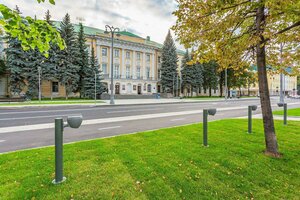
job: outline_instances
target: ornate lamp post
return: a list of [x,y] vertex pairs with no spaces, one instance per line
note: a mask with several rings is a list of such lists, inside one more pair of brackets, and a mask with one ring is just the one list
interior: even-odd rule
[[114,51],[113,53],[114,43],[114,36],[116,33],[116,36],[120,36],[120,34],[118,33],[120,30],[121,29],[112,26],[106,25],[105,28],[105,32],[103,33],[107,34],[111,34],[111,86],[110,84],[111,91],[110,100],[110,104],[113,105],[115,104],[114,100],[114,96],[113,89],[114,91],[113,78],[113,55]]

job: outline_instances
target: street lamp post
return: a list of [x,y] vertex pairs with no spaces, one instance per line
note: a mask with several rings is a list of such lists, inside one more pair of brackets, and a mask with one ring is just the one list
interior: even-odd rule
[[114,40],[114,36],[116,33],[116,36],[120,36],[120,34],[118,32],[120,31],[119,28],[114,27],[112,26],[106,25],[105,28],[105,32],[103,33],[107,34],[111,33],[111,83],[110,88],[111,86],[110,104],[113,105],[115,104],[114,99],[114,93],[113,89],[114,91],[113,78],[113,56]]
[[94,93],[95,97],[94,95],[95,100],[95,105],[96,107],[96,102],[97,88],[97,83],[96,82],[97,78],[97,74],[95,71],[95,83],[94,81],[95,88],[95,92],[94,90],[95,94]]
[[38,85],[39,83],[39,89],[38,94],[39,98],[38,96],[39,100],[40,103],[41,99],[41,68],[39,65],[38,70],[38,83],[39,81]]
[[281,42],[280,45],[280,66],[281,64],[280,68],[281,66],[280,81],[280,103],[284,103],[283,88],[283,74],[282,69],[283,71],[282,66],[282,61],[283,57],[282,59],[283,48],[283,44]]
[[227,100],[228,96],[228,86],[227,83],[228,85],[227,80],[227,67],[225,70],[225,100]]

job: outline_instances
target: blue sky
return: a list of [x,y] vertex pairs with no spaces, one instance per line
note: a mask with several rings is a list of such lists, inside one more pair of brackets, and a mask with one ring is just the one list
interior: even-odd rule
[[36,15],[39,18],[43,18],[47,9],[49,9],[53,20],[61,20],[67,11],[71,16],[72,23],[78,23],[80,18],[84,19],[83,23],[85,25],[103,29],[106,24],[108,24],[116,26],[123,30],[125,29],[143,37],[150,36],[152,40],[162,43],[164,40],[169,28],[176,22],[176,18],[171,14],[176,8],[176,0],[56,0],[56,4],[55,6],[48,3],[44,3],[38,4],[36,0],[0,0],[0,2],[12,8],[18,5],[23,15],[32,16]]

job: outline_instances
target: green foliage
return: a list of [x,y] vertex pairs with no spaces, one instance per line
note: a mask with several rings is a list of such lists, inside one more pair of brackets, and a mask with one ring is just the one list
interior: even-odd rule
[[[33,50],[37,49],[47,57],[48,56],[48,52],[50,48],[50,42],[57,45],[60,49],[64,49],[65,46],[63,41],[56,29],[43,20],[37,20],[33,19],[29,16],[25,17],[20,16],[19,10],[16,11],[12,10],[3,4],[0,4],[0,13],[2,14],[3,18],[0,19],[0,24],[8,35],[13,38],[17,38],[21,43],[23,50],[27,50],[31,49]],[[49,0],[50,3],[55,4],[54,0]],[[43,2],[46,0],[38,0],[38,2]]]
[[[89,72],[85,70],[88,68],[89,63],[88,54],[88,50],[86,46],[86,40],[84,32],[84,28],[82,23],[79,24],[80,27],[77,41],[79,53],[78,62],[79,67],[80,65],[79,75],[79,79],[78,92],[80,92],[80,97],[84,92],[83,80],[87,73],[89,73]],[[92,59],[92,58],[94,55],[90,58]]]
[[174,88],[173,88],[175,84],[173,86],[173,80],[176,81],[177,73],[178,75],[177,68],[177,61],[178,61],[176,49],[174,41],[171,35],[170,31],[169,31],[163,45],[162,51],[162,55],[161,74],[161,81],[163,92],[172,92]]
[[59,31],[66,44],[66,48],[59,53],[58,57],[59,61],[58,72],[59,76],[58,78],[61,84],[65,85],[66,89],[66,92],[67,96],[72,92],[76,92],[78,89],[79,82],[79,78],[78,73],[80,69],[80,66],[78,65],[79,57],[79,52],[77,42],[76,44],[77,38],[74,29],[74,28],[71,23],[69,14],[66,14],[61,23]]
[[211,96],[212,92],[211,90],[213,89],[217,89],[218,83],[217,69],[218,65],[215,61],[210,61],[206,63],[201,64],[203,65],[203,86],[204,90],[209,90],[209,96]]
[[299,96],[300,94],[300,76],[298,76],[297,79],[297,91],[299,92],[297,92]]
[[10,87],[10,91],[15,95],[20,95],[20,94],[25,87],[26,85],[25,81],[26,79],[25,71],[26,65],[26,61],[27,57],[26,52],[22,49],[21,44],[18,40],[10,37],[7,38],[8,46],[5,50],[7,61],[7,68],[10,75],[9,82]]
[[[94,51],[94,48],[92,47],[89,61],[89,65],[85,67],[85,74],[83,78],[83,96],[86,98],[94,98],[95,96],[95,85],[96,87],[96,96],[101,95],[102,92],[103,94],[104,88],[101,82],[103,79],[101,72],[99,69],[99,65],[97,61],[97,58]],[[95,84],[95,80],[96,78],[96,82]]]
[[300,167],[299,151],[300,141],[300,122],[289,122],[289,126],[283,126],[281,121],[276,121],[276,129],[281,142],[281,150],[286,157],[279,159],[275,159],[264,156],[262,152],[264,148],[262,143],[264,136],[262,125],[262,120],[253,120],[253,134],[247,134],[247,119],[235,119],[209,122],[209,148],[202,147],[202,124],[198,124],[144,132],[116,137],[75,143],[64,145],[64,175],[68,178],[65,183],[58,185],[50,184],[54,177],[54,147],[50,147],[17,152],[0,155],[0,167],[1,171],[0,192],[2,199],[41,199],[45,200],[64,199],[139,199],[143,200],[152,199],[184,199],[188,200],[203,199],[253,199],[266,200],[289,199],[299,199],[300,193]]
[[0,76],[6,73],[7,68],[5,60],[2,58],[0,58]]

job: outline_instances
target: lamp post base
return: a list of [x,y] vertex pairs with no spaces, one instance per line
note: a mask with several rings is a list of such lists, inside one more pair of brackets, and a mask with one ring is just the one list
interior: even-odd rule
[[110,100],[110,105],[114,105],[115,103],[113,99]]
[[66,181],[66,177],[62,177],[64,178],[60,181],[56,182],[56,179],[55,179],[51,182],[55,185],[62,183]]

